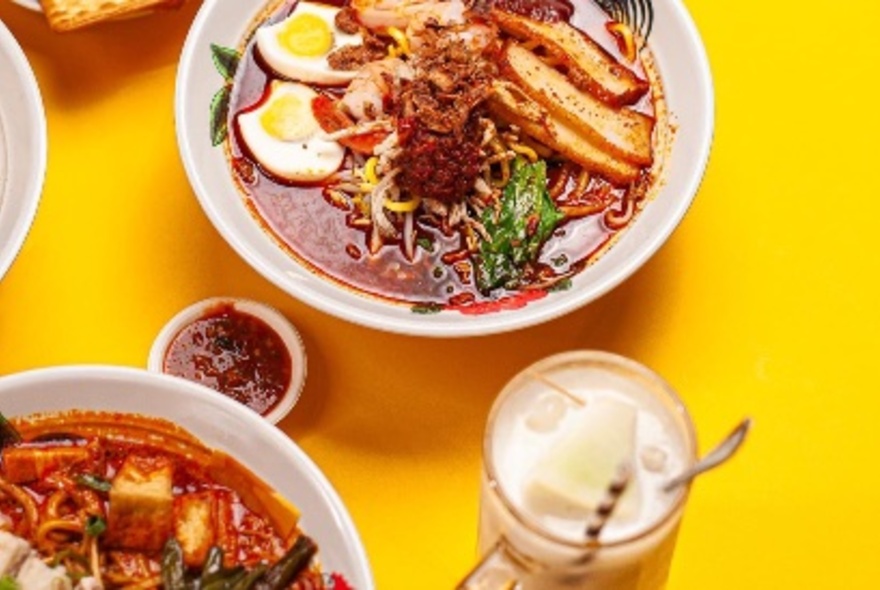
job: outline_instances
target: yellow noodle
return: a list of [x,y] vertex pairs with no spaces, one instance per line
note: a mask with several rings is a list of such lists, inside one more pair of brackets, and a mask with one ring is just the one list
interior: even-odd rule
[[515,143],[510,143],[509,148],[516,153],[526,156],[529,160],[529,161],[533,163],[537,161],[539,157],[536,151],[530,147],[523,144]]
[[77,489],[73,495],[77,505],[81,507],[85,514],[80,515],[84,517],[91,515],[105,517],[104,505],[100,497],[95,491],[88,489]]
[[36,543],[39,548],[44,549],[57,546],[60,543],[49,536],[54,533],[63,533],[79,535],[83,535],[83,527],[82,523],[75,521],[60,519],[48,520],[40,524],[36,531],[35,538]]
[[575,195],[579,195],[583,194],[586,190],[590,180],[590,172],[582,168],[577,178],[576,185],[572,193]]
[[34,500],[21,488],[8,482],[4,478],[0,477],[0,491],[10,497],[17,502],[23,507],[26,523],[28,527],[28,532],[39,524],[39,511]]
[[64,501],[69,497],[66,491],[62,490],[58,490],[50,495],[46,502],[45,509],[45,515],[50,520],[58,519],[62,516],[60,512],[60,508]]
[[497,185],[500,186],[506,186],[510,179],[510,174],[511,176],[509,161],[505,159],[500,161],[501,171],[502,175],[500,180]]

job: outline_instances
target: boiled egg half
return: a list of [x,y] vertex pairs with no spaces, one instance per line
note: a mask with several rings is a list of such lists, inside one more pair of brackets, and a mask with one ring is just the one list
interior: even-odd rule
[[329,54],[343,46],[358,45],[362,43],[361,35],[344,33],[335,26],[335,18],[340,9],[336,7],[304,1],[300,1],[289,16],[276,24],[260,28],[256,33],[256,45],[264,61],[277,73],[292,80],[329,85],[342,85],[353,79],[355,72],[331,69],[327,58]]
[[311,103],[317,94],[312,88],[299,83],[276,80],[270,83],[265,99],[257,107],[239,114],[236,119],[241,139],[253,157],[265,171],[280,179],[295,182],[315,182],[325,179],[339,169],[345,156],[345,150],[340,144],[327,138],[313,114]]

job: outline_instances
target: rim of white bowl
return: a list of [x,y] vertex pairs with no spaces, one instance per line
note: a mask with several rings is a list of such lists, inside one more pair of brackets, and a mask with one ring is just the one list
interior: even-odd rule
[[[200,149],[189,135],[190,118],[185,106],[196,52],[205,48],[196,45],[205,41],[206,27],[214,9],[222,4],[221,0],[205,0],[193,21],[179,60],[175,97],[175,117],[178,146],[187,176],[205,214],[230,246],[251,266],[268,280],[288,294],[323,312],[356,324],[389,332],[428,337],[465,337],[497,334],[533,326],[555,319],[582,307],[606,294],[632,275],[654,255],[678,226],[695,198],[708,166],[714,134],[715,113],[714,90],[709,61],[702,39],[690,14],[681,0],[664,0],[664,4],[669,7],[685,33],[678,41],[693,57],[696,67],[690,74],[697,84],[706,113],[693,125],[702,131],[692,154],[693,165],[685,176],[683,192],[688,196],[679,200],[660,225],[652,226],[651,234],[623,264],[619,264],[601,280],[579,285],[569,296],[539,307],[533,302],[523,310],[468,317],[462,321],[447,323],[426,320],[427,316],[411,313],[407,315],[388,313],[388,308],[396,306],[338,284],[333,279],[321,279],[331,284],[334,292],[344,294],[341,298],[331,298],[307,285],[306,281],[293,279],[245,242],[225,220],[196,167],[195,155]],[[263,228],[264,238],[277,249],[282,249]],[[360,305],[349,302],[350,298],[357,298]],[[608,251],[596,264],[609,257]]]
[[[245,407],[233,400],[199,384],[164,374],[133,367],[82,364],[58,366],[28,370],[0,377],[0,400],[9,391],[33,385],[45,385],[49,383],[67,384],[88,381],[104,381],[109,383],[151,385],[183,393],[194,402],[186,407],[214,406],[224,414],[234,416],[244,429],[258,432],[260,437],[275,447],[283,449],[319,492],[330,513],[332,523],[342,534],[353,560],[352,565],[358,570],[350,572],[366,582],[365,590],[373,590],[375,585],[365,548],[349,512],[338,493],[326,476],[311,457],[282,431],[263,420],[256,412],[242,411]],[[165,408],[160,406],[157,411],[133,412],[170,419],[177,422]],[[63,411],[67,402],[64,396],[57,396],[59,411]],[[226,449],[234,457],[236,449]],[[140,401],[135,405],[142,405],[150,402]],[[190,431],[186,423],[180,425]],[[190,432],[200,439],[198,432]],[[85,409],[101,409],[96,406]]]
[[[0,228],[5,229],[0,246],[0,279],[5,276],[20,252],[35,219],[45,180],[47,164],[47,126],[42,97],[35,75],[23,50],[9,29],[0,21],[0,60],[9,62],[11,68],[4,73],[17,82],[3,90],[4,99],[0,101],[0,117],[4,118],[0,126],[4,135],[0,140],[8,142],[14,137],[25,138],[30,143],[23,148],[18,144],[14,150],[7,142],[6,182],[0,185]],[[18,107],[12,118],[2,105],[14,102]],[[7,200],[14,192],[16,206],[12,207]]]
[[12,0],[13,3],[25,8],[37,12],[42,12],[42,7],[38,0]]
[[[174,339],[185,326],[203,316],[205,312],[224,304],[230,304],[237,310],[259,318],[278,334],[290,354],[292,365],[291,380],[281,399],[272,410],[264,415],[253,412],[275,425],[289,414],[298,401],[305,383],[307,374],[307,358],[304,345],[299,333],[291,322],[276,309],[266,304],[245,298],[217,296],[199,301],[188,306],[172,317],[159,332],[153,343],[148,357],[147,368],[151,371],[164,374],[164,361],[168,347]],[[210,388],[205,388],[223,397],[229,397]]]

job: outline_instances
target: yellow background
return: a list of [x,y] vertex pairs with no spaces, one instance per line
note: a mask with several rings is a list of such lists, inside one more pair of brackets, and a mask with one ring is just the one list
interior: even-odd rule
[[474,560],[481,433],[489,405],[503,384],[516,370],[550,353],[577,348],[601,348],[630,356],[656,369],[678,389],[692,411],[705,450],[745,414],[755,417],[755,427],[745,449],[730,465],[699,480],[689,504],[672,569],[670,589],[876,588],[880,577],[880,476],[880,390],[876,377],[880,356],[878,136],[877,77],[880,66],[880,5],[870,0],[828,3],[686,0],[708,49],[717,92],[717,130],[709,169],[692,209],[667,245],[629,281],[587,308],[541,326],[506,335],[453,341],[421,339],[381,333],[328,317],[284,295],[243,263],[207,221],[192,193],[178,157],[172,119],[176,62],[197,2],[173,12],[58,36],[49,31],[41,16],[0,0],[0,16],[22,44],[39,80],[47,110],[50,147],[45,191],[34,226],[18,259],[0,286],[0,374],[66,363],[108,363],[143,367],[153,338],[166,320],[193,300],[221,294],[248,296],[277,306],[299,327],[307,347],[311,369],[301,403],[280,426],[316,460],[343,496],[364,540],[379,589],[449,589]]

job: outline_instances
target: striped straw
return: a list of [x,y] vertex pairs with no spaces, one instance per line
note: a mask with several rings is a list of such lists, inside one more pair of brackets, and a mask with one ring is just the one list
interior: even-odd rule
[[618,468],[617,473],[607,489],[605,495],[595,510],[591,515],[586,530],[587,541],[596,542],[602,530],[610,518],[620,498],[627,488],[632,478],[632,465],[628,462],[624,462]]
[[543,374],[533,370],[527,370],[526,375],[530,378],[541,383],[566,397],[578,405],[583,406],[587,403],[581,398],[547,377]]

